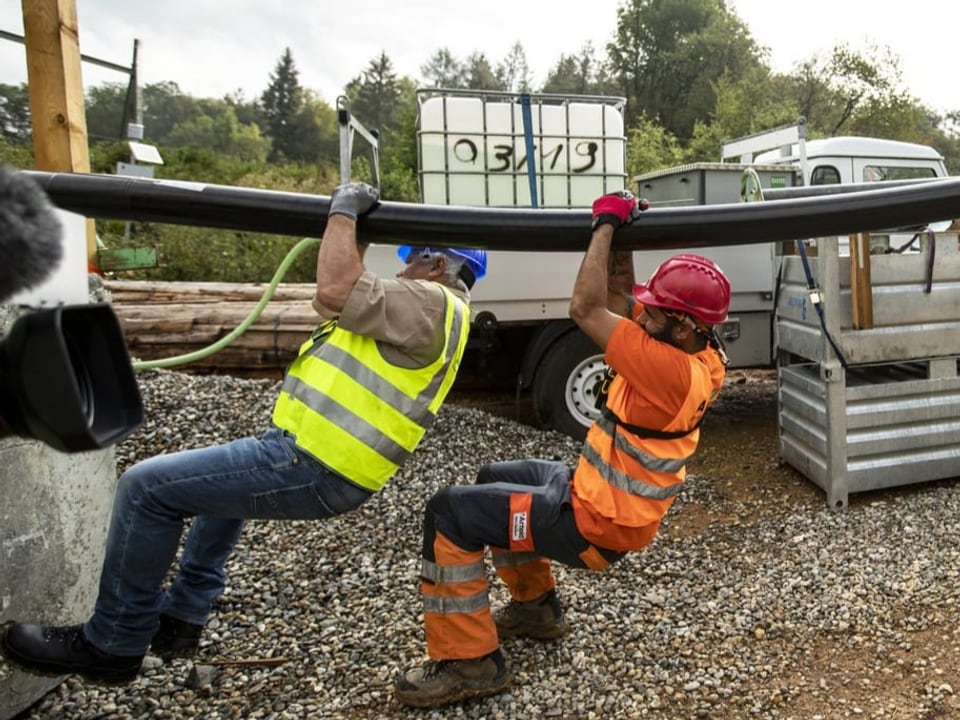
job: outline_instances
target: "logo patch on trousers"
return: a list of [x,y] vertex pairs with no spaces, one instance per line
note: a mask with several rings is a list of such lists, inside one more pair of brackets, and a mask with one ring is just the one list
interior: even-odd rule
[[518,512],[512,514],[511,529],[511,542],[517,542],[522,541],[527,539],[528,531],[528,517],[526,512]]

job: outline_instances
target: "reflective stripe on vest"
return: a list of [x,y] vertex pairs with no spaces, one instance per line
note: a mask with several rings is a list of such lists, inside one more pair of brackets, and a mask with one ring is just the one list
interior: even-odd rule
[[617,423],[601,416],[596,422],[598,426],[614,438],[616,450],[625,454],[642,465],[646,469],[659,473],[677,473],[684,467],[689,458],[677,459],[664,459],[653,456],[632,445],[622,434],[616,432]]
[[681,481],[662,487],[633,478],[623,472],[612,467],[609,463],[605,462],[601,456],[589,443],[585,443],[581,452],[582,457],[609,483],[618,489],[635,496],[651,499],[662,500],[675,496],[682,490],[683,483]]
[[465,349],[469,328],[468,307],[444,287],[440,285],[446,298],[444,347],[437,360],[422,368],[401,368],[384,360],[376,340],[336,327],[323,342],[305,344],[285,377],[273,414],[274,424],[294,435],[297,445],[335,472],[365,488],[378,491],[413,452],[432,423],[454,380]]
[[[629,435],[627,424],[621,425],[611,417],[602,415],[593,424],[584,443],[576,473],[578,493],[589,502],[601,504],[593,506],[608,517],[616,517],[618,521],[629,528],[650,522],[652,508],[630,505],[600,489],[597,483],[604,483],[632,497],[667,504],[683,489],[684,469],[699,439],[699,431],[686,432],[685,428],[697,425],[710,397],[712,384],[709,373],[701,370],[696,357],[691,357],[691,388],[674,418],[663,427],[666,438],[653,438]],[[608,404],[624,402],[623,392],[610,392]],[[614,408],[612,415],[623,417],[625,408]],[[627,382],[618,376],[613,383]],[[670,505],[663,505],[662,512]]]

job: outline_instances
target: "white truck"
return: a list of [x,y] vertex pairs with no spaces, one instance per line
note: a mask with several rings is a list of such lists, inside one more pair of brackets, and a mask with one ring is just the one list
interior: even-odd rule
[[[623,98],[592,96],[530,95],[498,92],[419,90],[418,154],[421,201],[432,204],[514,207],[587,208],[598,195],[627,187]],[[569,298],[581,257],[580,253],[491,251],[488,276],[476,286],[473,298],[472,358],[464,369],[489,378],[516,378],[516,393],[528,392],[539,424],[581,438],[597,414],[596,393],[606,369],[600,352],[567,317]],[[740,202],[744,168],[755,169],[764,189],[777,190],[795,186],[943,177],[947,174],[942,157],[930,147],[863,137],[805,141],[803,122],[723,144],[721,159],[736,157],[738,162],[696,163],[633,177],[628,187],[656,207]],[[722,329],[732,367],[769,367],[774,363],[773,330],[774,293],[781,247],[771,243],[694,250],[715,259],[728,274],[734,290],[729,319]],[[366,263],[378,272],[395,272],[397,260],[393,246],[370,247]],[[673,251],[639,251],[634,254],[635,275],[642,281]],[[584,228],[584,249],[589,236]]]

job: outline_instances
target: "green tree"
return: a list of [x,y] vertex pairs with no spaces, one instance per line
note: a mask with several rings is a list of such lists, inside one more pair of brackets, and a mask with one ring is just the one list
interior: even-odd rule
[[759,66],[747,71],[744,76],[735,80],[725,73],[712,85],[716,99],[714,110],[705,118],[695,121],[693,132],[684,150],[683,158],[684,162],[715,162],[719,160],[720,148],[724,141],[795,122],[801,115],[795,103],[784,93],[778,90],[777,78],[771,75],[767,67]]
[[[346,90],[350,110],[356,120],[368,130],[377,134],[380,169],[380,184],[382,197],[399,201],[415,201],[418,197],[416,175],[416,85],[410,78],[397,76],[388,57],[382,54],[370,61],[364,71],[348,83]],[[366,149],[357,144],[352,161],[352,176],[370,181],[374,180]]]
[[[641,117],[634,126],[629,129],[627,136],[627,172],[628,178],[644,173],[680,164],[683,153],[677,138],[656,122]],[[643,195],[643,188],[638,191]]]
[[350,102],[350,107],[356,118],[368,129],[387,130],[395,126],[400,94],[399,80],[388,57],[384,52],[372,59],[360,75],[349,82],[346,87],[346,94]]
[[336,165],[339,155],[339,124],[336,110],[312,91],[306,94],[305,101],[305,110],[309,112],[316,129],[316,145],[313,156],[321,161]]
[[85,104],[88,137],[93,141],[122,139],[126,137],[125,127],[123,129],[124,106],[126,95],[126,86],[119,83],[105,83],[89,88],[86,93]]
[[117,162],[130,162],[130,149],[125,140],[116,139],[112,140],[101,140],[90,144],[89,153],[91,173],[115,174],[117,168]]
[[395,201],[417,202],[420,196],[417,174],[417,116],[416,87],[411,79],[404,77],[399,80],[398,85],[399,93],[393,127],[388,128],[381,136],[380,149],[381,171],[381,190],[383,198]]
[[0,135],[8,138],[25,141],[30,139],[32,134],[29,99],[27,84],[17,85],[0,84]]
[[13,138],[0,135],[0,163],[13,167],[23,169],[33,169],[35,166],[35,160],[31,145],[28,141]]
[[573,94],[603,94],[602,85],[602,68],[595,57],[595,52],[591,42],[587,42],[577,55],[562,54],[558,60],[548,72],[542,91],[546,93]]
[[145,136],[160,145],[166,144],[169,133],[178,125],[191,120],[204,113],[203,104],[212,101],[196,98],[183,92],[175,82],[165,81],[146,85],[141,92],[143,106],[142,112]]
[[339,151],[338,130],[335,110],[311,90],[303,90],[301,108],[290,122],[290,140],[286,153],[291,160],[315,164],[325,160],[336,163]]
[[465,84],[466,88],[474,90],[501,90],[505,89],[488,59],[483,53],[475,52],[468,57],[465,65],[466,79]]
[[871,45],[862,50],[855,50],[847,44],[840,44],[824,55],[815,55],[800,63],[785,84],[786,96],[790,98],[815,132],[828,136],[843,134],[855,134],[923,142],[930,138],[935,122],[909,93],[903,83],[899,57],[887,47]]
[[427,86],[437,88],[459,89],[468,86],[469,71],[450,51],[446,46],[438,50],[421,66],[420,71]]
[[233,107],[220,100],[219,112],[199,115],[175,126],[168,135],[167,142],[170,147],[179,147],[192,146],[206,149],[229,156],[244,162],[263,163],[266,159],[270,146],[269,141],[261,136],[259,127],[255,125],[241,125],[237,118]]
[[656,119],[683,143],[690,139],[696,120],[706,118],[715,106],[714,83],[725,72],[735,79],[762,62],[760,50],[742,21],[728,10],[723,0],[627,0],[619,7],[616,38],[607,48],[611,72],[620,93],[628,97],[629,125],[639,116]]
[[255,100],[247,100],[241,90],[237,90],[224,96],[223,100],[232,107],[237,117],[238,121],[242,124],[256,125],[260,126],[264,125],[262,111]]
[[270,76],[270,83],[261,96],[260,104],[266,126],[265,130],[273,144],[270,160],[296,157],[294,149],[298,142],[297,135],[298,129],[296,119],[303,106],[303,92],[299,82],[297,70],[289,46],[277,64],[274,71]]
[[502,88],[509,91],[520,92],[530,92],[532,81],[526,53],[521,43],[518,41],[513,44],[505,57],[497,66],[496,75]]
[[[165,81],[146,85],[141,91],[142,105],[141,111],[146,139],[162,146],[167,144],[169,135],[176,126],[193,121],[204,115],[216,116],[221,112],[225,101],[197,98],[182,92],[176,83]],[[88,134],[92,140],[126,139],[126,128],[124,124],[124,106],[127,96],[127,86],[119,83],[105,83],[88,89],[86,96],[86,110]]]

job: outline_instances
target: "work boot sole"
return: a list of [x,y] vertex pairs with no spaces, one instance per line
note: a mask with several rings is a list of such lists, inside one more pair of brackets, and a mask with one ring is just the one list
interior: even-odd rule
[[190,658],[196,655],[199,649],[199,645],[195,645],[188,648],[174,649],[158,649],[151,646],[149,653],[154,656],[166,661],[168,660]]
[[527,637],[538,640],[552,640],[557,639],[565,635],[569,632],[570,628],[569,624],[564,620],[543,628],[502,628],[497,625],[497,630],[499,637],[503,638],[508,637]]
[[473,686],[468,685],[459,689],[455,692],[440,697],[426,698],[417,696],[417,690],[404,691],[398,687],[395,688],[395,697],[401,703],[408,706],[422,708],[433,708],[477,697],[482,697],[497,694],[507,688],[512,683],[512,675],[510,670],[506,669],[501,678],[494,678],[494,684],[488,684]]

